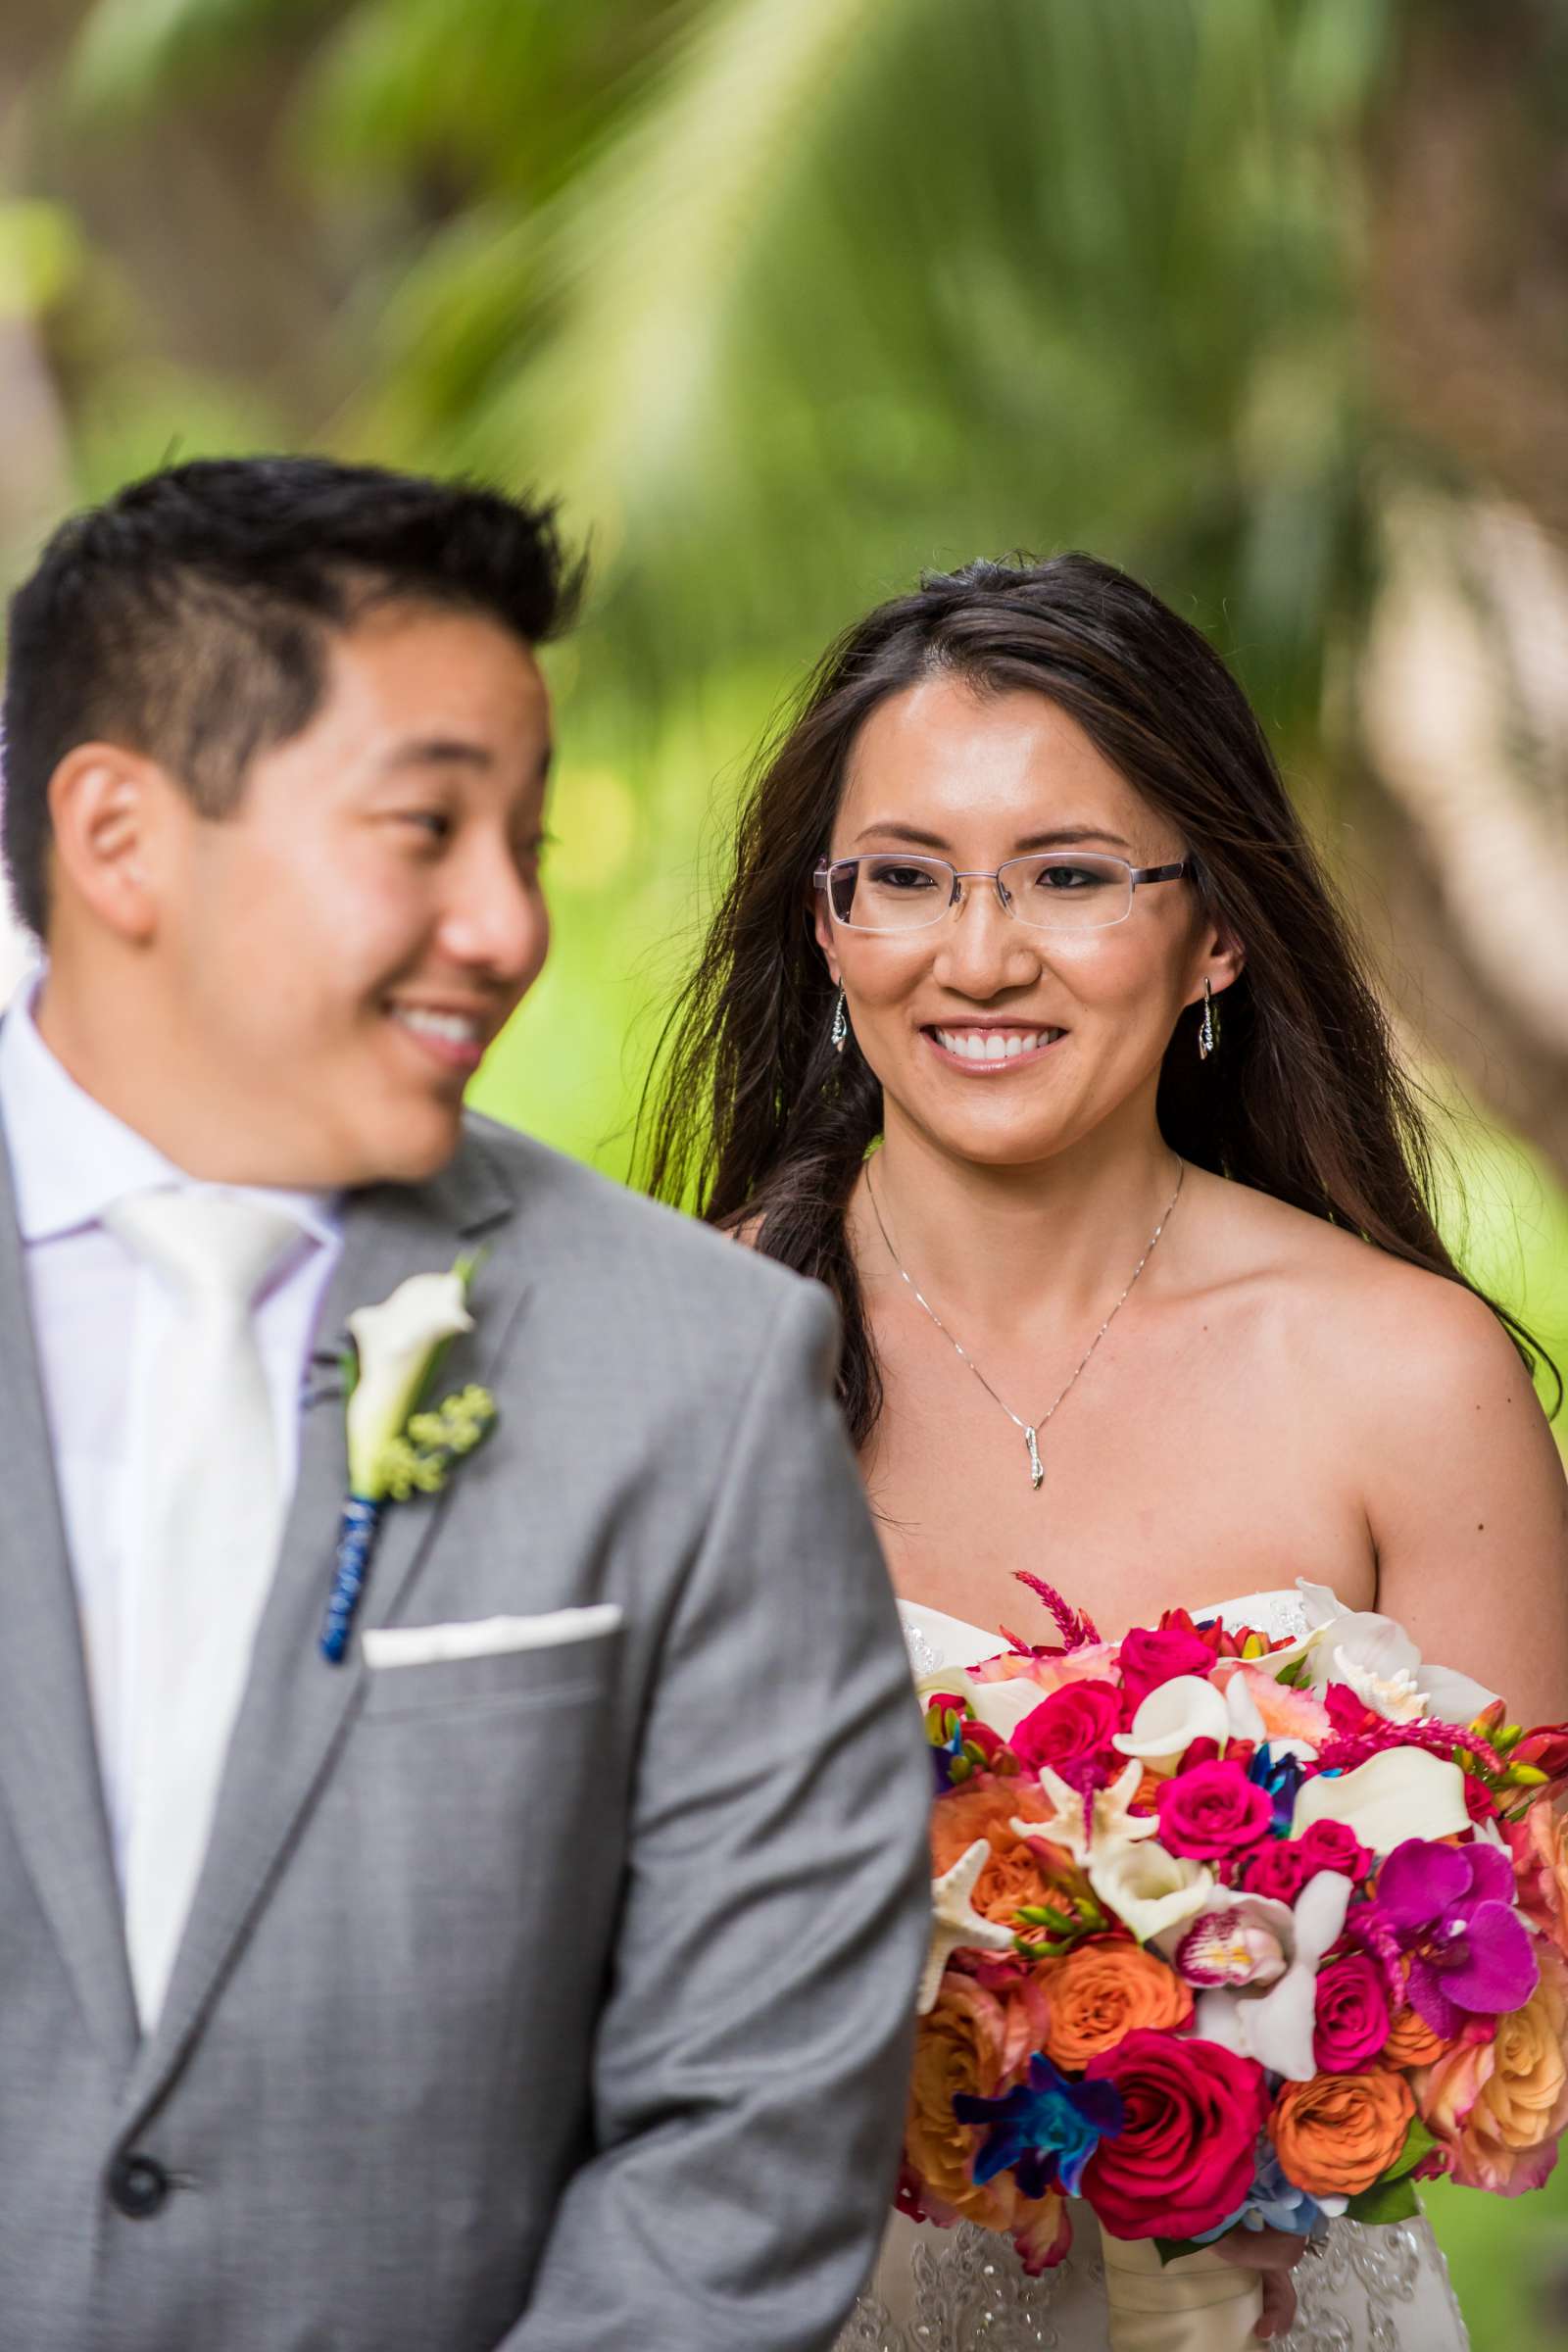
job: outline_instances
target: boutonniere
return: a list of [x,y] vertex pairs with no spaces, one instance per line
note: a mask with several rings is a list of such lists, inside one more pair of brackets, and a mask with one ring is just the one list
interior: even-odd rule
[[340,1522],[332,1584],[319,1642],[322,1657],[336,1665],[344,1656],[382,1518],[389,1504],[443,1490],[454,1466],[481,1443],[496,1419],[497,1406],[487,1389],[471,1385],[431,1406],[423,1405],[453,1339],[474,1328],[466,1300],[477,1261],[469,1256],[446,1273],[409,1277],[381,1305],[358,1309],[347,1318],[352,1347],[344,1359],[349,1491]]

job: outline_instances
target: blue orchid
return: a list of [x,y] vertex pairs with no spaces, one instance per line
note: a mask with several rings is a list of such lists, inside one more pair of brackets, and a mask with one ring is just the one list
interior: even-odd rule
[[1044,2055],[1036,2054],[1029,2062],[1027,2082],[993,2100],[961,2093],[954,2098],[954,2112],[960,2122],[994,2127],[974,2164],[974,2181],[982,2185],[1004,2170],[1012,2170],[1021,2193],[1038,2199],[1056,2187],[1068,2194],[1078,2194],[1085,2169],[1102,2137],[1118,2135],[1124,2125],[1124,2102],[1112,2084],[1068,2081]]
[[1265,1742],[1258,1746],[1249,1767],[1248,1778],[1266,1791],[1273,1805],[1272,1834],[1281,1837],[1289,1836],[1294,1815],[1297,1794],[1305,1776],[1300,1760],[1291,1755],[1276,1756],[1270,1745]]

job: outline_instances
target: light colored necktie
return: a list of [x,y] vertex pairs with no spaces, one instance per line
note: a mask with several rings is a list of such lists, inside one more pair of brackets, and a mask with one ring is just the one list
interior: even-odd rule
[[124,1890],[127,1950],[142,2027],[150,2031],[162,2002],[208,1841],[222,1768],[278,1546],[283,1499],[273,1414],[251,1309],[262,1281],[302,1234],[298,1221],[279,1208],[222,1192],[167,1190],[129,1196],[106,1211],[103,1222],[174,1292],[177,1313],[155,1360],[144,1421],[143,1511],[129,1638],[129,1809]]

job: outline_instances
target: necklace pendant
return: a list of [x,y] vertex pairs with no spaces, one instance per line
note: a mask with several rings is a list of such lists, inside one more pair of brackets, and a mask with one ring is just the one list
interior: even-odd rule
[[1044,1481],[1044,1465],[1039,1448],[1036,1427],[1028,1426],[1024,1432],[1031,1469],[1031,1491],[1037,1491]]

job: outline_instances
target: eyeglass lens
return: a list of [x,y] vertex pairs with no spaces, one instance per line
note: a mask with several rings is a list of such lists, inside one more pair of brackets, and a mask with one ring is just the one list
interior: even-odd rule
[[[1031,927],[1079,932],[1119,922],[1130,913],[1133,895],[1130,866],[1116,858],[1075,852],[1046,854],[1009,859],[999,870],[997,881],[1008,911]],[[956,877],[951,865],[940,859],[904,855],[840,860],[829,868],[829,891],[834,919],[848,927],[884,932],[908,932],[938,922],[953,901]]]

